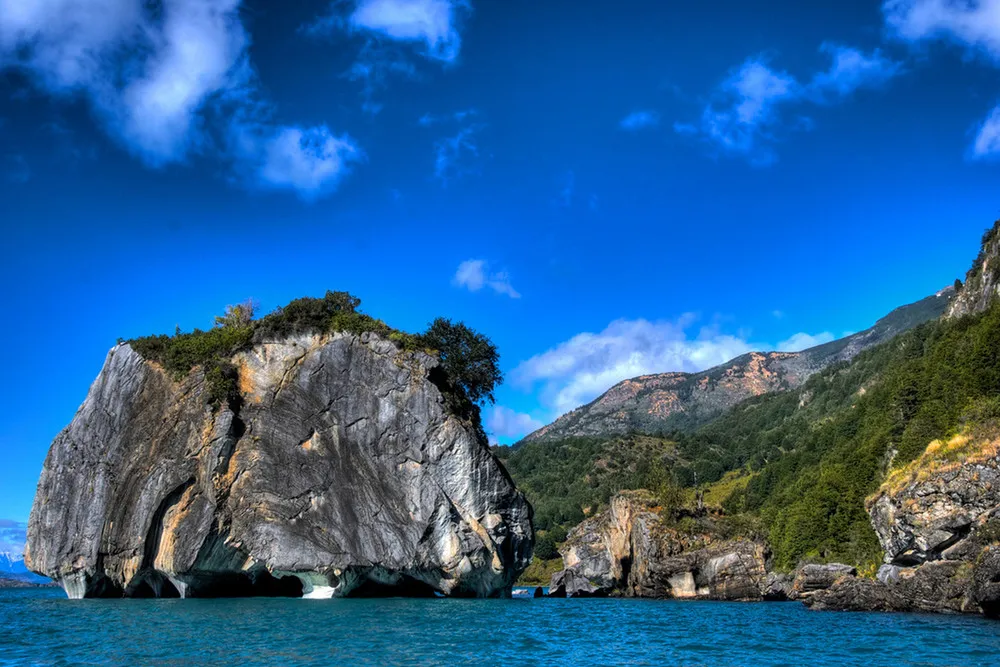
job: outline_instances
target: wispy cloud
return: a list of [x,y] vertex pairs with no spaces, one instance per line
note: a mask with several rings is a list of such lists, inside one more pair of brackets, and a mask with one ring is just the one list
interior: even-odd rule
[[458,57],[461,44],[458,23],[461,14],[469,9],[469,5],[459,0],[359,0],[349,19],[349,24],[354,30],[365,31],[394,40],[418,44],[423,47],[423,55],[429,58],[451,63]]
[[[1000,67],[1000,0],[886,0],[882,6],[887,28],[893,36],[903,41],[914,44],[935,40],[941,40],[955,44],[972,53],[984,56],[996,66]],[[1000,156],[1000,105],[996,105],[978,127],[969,150],[973,158],[995,158]]]
[[831,57],[832,62],[829,69],[815,74],[809,86],[809,90],[819,102],[830,101],[830,96],[847,97],[860,88],[877,88],[899,74],[902,68],[902,64],[885,57],[878,48],[870,54],[866,54],[855,48],[839,44],[827,42],[820,46],[820,50]]
[[771,150],[765,148],[755,153],[760,139],[770,139],[772,126],[776,119],[775,108],[781,102],[795,99],[799,94],[799,84],[787,73],[773,70],[760,59],[750,59],[723,81],[719,89],[720,105],[711,104],[704,109],[701,120],[700,131],[704,137],[725,152],[753,156],[756,162],[772,162]]
[[310,201],[329,193],[349,171],[350,164],[361,161],[364,157],[359,148],[348,135],[335,136],[325,124],[317,127],[307,128],[284,126],[272,131],[264,125],[263,136],[253,138],[246,144],[251,152],[243,156],[247,163],[254,166],[252,176],[262,189],[292,190],[305,200]]
[[479,155],[479,148],[476,139],[476,135],[483,126],[475,124],[460,129],[453,135],[442,138],[436,141],[434,146],[435,162],[434,175],[445,187],[454,180],[473,171],[469,161]]
[[478,115],[479,112],[475,108],[469,108],[451,113],[438,115],[427,113],[422,116],[418,119],[418,124],[424,127],[430,127],[436,125],[448,123],[461,123]]
[[335,0],[330,6],[329,11],[299,29],[303,34],[313,37],[328,37],[339,34],[354,35],[364,40],[356,61],[345,75],[348,79],[362,83],[363,110],[377,114],[383,106],[375,99],[378,92],[386,87],[391,76],[417,77],[417,71],[408,55],[415,54],[428,60],[448,65],[454,64],[459,56],[461,45],[461,25],[471,12],[471,5],[465,0]]
[[660,117],[658,113],[651,111],[633,111],[626,116],[620,121],[619,126],[623,129],[629,131],[635,131],[655,127],[659,125]]
[[491,434],[495,443],[505,440],[517,440],[530,433],[544,426],[544,422],[525,413],[521,413],[503,406],[494,406],[486,418],[486,428]]
[[776,350],[784,352],[797,352],[833,341],[835,338],[834,334],[827,332],[823,332],[813,335],[805,333],[797,333],[786,340],[782,341],[777,345]]
[[[143,0],[0,0],[0,69],[13,66],[26,73],[38,89],[58,97],[80,95],[87,99],[111,137],[148,165],[154,167],[186,161],[194,154],[211,153],[233,162],[239,172],[248,168],[238,163],[243,157],[274,154],[274,142],[286,141],[292,129],[275,124],[258,133],[243,135],[237,152],[219,156],[210,132],[233,133],[230,125],[242,123],[264,103],[248,53],[249,39],[239,16],[240,0],[165,0],[156,6]],[[292,174],[285,181],[293,190],[300,179]],[[252,150],[247,141],[256,136],[262,143]],[[308,135],[322,134],[324,127],[307,131]],[[286,160],[284,167],[296,168],[302,165]],[[277,176],[277,167],[268,172]]]
[[672,371],[698,371],[721,363],[755,348],[750,343],[737,337],[721,333],[711,328],[703,328],[692,336],[688,332],[697,319],[692,315],[686,315],[674,321],[652,322],[644,319],[614,321],[600,333],[581,333],[549,350],[518,365],[511,374],[513,384],[527,390],[541,384],[541,401],[557,416],[588,402],[622,380],[645,374]]
[[698,318],[692,314],[686,314],[672,321],[616,320],[598,333],[585,332],[521,363],[510,374],[513,385],[524,391],[538,391],[541,403],[549,410],[552,419],[592,400],[622,380],[648,374],[671,372],[697,372],[721,364],[753,350],[770,350],[797,351],[833,340],[833,335],[826,332],[814,335],[798,333],[776,345],[752,341],[743,335],[725,334],[715,326],[697,326]]
[[417,71],[412,62],[394,46],[369,40],[361,49],[357,59],[343,76],[348,80],[362,84],[361,96],[363,100],[362,107],[364,111],[374,115],[380,112],[384,105],[377,100],[378,93],[388,87],[389,80],[394,76],[412,79],[418,78]]
[[869,55],[851,47],[827,43],[819,48],[831,58],[831,68],[816,73],[807,83],[802,83],[786,71],[774,68],[762,57],[749,58],[724,79],[703,111],[699,123],[674,123],[677,134],[700,137],[724,154],[747,158],[753,164],[766,166],[777,158],[770,144],[777,140],[780,132],[790,129],[810,129],[813,122],[798,115],[790,124],[785,114],[787,109],[805,103],[824,104],[847,97],[860,87],[875,87],[885,83],[900,71],[899,64],[887,59],[877,50]]
[[498,294],[502,294],[516,299],[522,296],[512,287],[507,271],[491,271],[488,262],[478,259],[472,259],[461,262],[453,278],[453,284],[476,293],[484,287],[488,287]]

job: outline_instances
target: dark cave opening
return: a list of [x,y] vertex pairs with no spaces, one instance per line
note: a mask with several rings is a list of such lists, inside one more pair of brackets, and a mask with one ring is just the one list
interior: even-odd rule
[[265,569],[251,573],[216,573],[197,575],[187,577],[187,597],[198,598],[235,598],[258,597],[301,597],[303,592],[302,582],[296,577],[290,576],[277,578]]
[[139,580],[131,584],[125,593],[125,596],[131,598],[149,599],[156,598],[181,598],[180,593],[170,580],[159,572],[151,571],[139,577]]
[[426,598],[436,597],[437,591],[428,584],[410,577],[403,575],[396,584],[387,584],[368,579],[364,580],[361,584],[348,593],[347,598],[388,598],[393,597]]

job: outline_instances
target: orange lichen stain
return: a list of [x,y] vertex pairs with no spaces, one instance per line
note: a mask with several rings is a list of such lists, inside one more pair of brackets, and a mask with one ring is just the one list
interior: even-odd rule
[[239,360],[238,366],[239,374],[239,390],[242,395],[248,397],[254,402],[258,404],[262,402],[262,397],[256,391],[253,381],[253,375],[245,357]]
[[311,436],[303,442],[300,445],[303,450],[307,451],[311,451],[313,448],[313,440],[316,435],[315,431],[312,436]]
[[683,407],[676,392],[660,390],[653,393],[650,398],[651,404],[648,413],[654,415],[661,417],[667,417],[678,412],[683,411]]
[[175,570],[175,540],[176,536],[183,533],[182,524],[189,514],[196,487],[192,486],[185,491],[178,503],[169,509],[163,518],[161,536],[154,563],[156,569],[169,572]]
[[203,426],[201,434],[201,442],[207,444],[212,440],[215,428],[215,423],[214,419],[206,419]]

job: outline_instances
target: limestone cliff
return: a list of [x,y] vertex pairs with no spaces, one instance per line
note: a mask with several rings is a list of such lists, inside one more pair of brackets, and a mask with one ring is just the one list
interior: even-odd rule
[[239,371],[239,401],[213,409],[206,398],[207,382],[199,367],[179,381],[123,343],[113,349],[75,418],[53,443],[43,468],[28,528],[26,562],[35,571],[58,580],[71,597],[148,596],[308,595],[313,597],[384,594],[478,596],[504,595],[530,560],[533,541],[530,506],[469,424],[451,415],[431,376],[439,361],[423,352],[404,352],[376,334],[300,334],[254,345],[229,360]]
[[707,533],[685,534],[666,525],[657,510],[655,500],[645,491],[621,492],[613,498],[608,509],[585,521],[572,530],[561,550],[564,569],[553,576],[549,593],[556,596],[582,597],[616,595],[632,597],[732,600],[761,600],[771,595],[773,582],[766,572],[767,548],[754,541],[719,539]]
[[996,617],[1000,613],[1000,440],[985,433],[974,431],[931,443],[920,458],[890,475],[877,494],[867,501],[871,520],[885,553],[885,561],[876,580],[847,578],[814,597],[810,604],[816,608],[936,611],[982,613]]
[[1000,220],[984,234],[980,253],[967,274],[965,282],[950,305],[947,312],[947,317],[959,317],[985,311],[996,298],[1000,297]]
[[641,376],[620,382],[592,402],[563,415],[552,423],[528,435],[524,441],[542,441],[577,436],[606,436],[634,431],[652,433],[663,430],[696,428],[746,399],[768,393],[799,387],[812,375],[835,363],[852,359],[863,350],[883,342],[919,324],[937,318],[945,311],[954,295],[954,289],[949,287],[916,303],[897,308],[868,329],[835,341],[799,352],[752,352],[719,366],[697,373],[676,372]]

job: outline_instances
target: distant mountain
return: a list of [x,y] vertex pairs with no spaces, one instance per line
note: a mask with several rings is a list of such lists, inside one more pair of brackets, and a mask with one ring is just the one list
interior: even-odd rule
[[24,582],[39,583],[48,582],[46,578],[35,575],[28,570],[24,562],[24,549],[26,537],[26,524],[6,519],[0,519],[0,579],[7,580],[16,580]]
[[956,291],[952,286],[914,303],[898,308],[879,320],[871,328],[844,338],[799,352],[750,352],[719,366],[697,373],[667,373],[642,376],[620,382],[595,400],[560,417],[554,422],[526,436],[524,442],[550,440],[578,436],[600,436],[635,432],[654,433],[662,431],[695,429],[747,398],[771,392],[798,388],[811,376],[834,363],[851,360],[863,350],[885,341],[922,323],[938,318],[947,311]]

